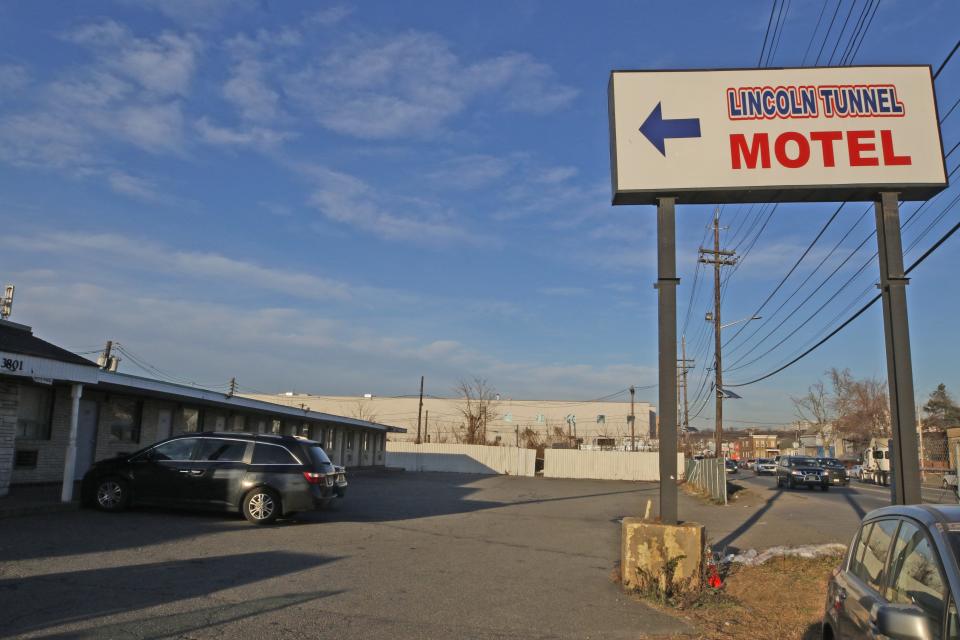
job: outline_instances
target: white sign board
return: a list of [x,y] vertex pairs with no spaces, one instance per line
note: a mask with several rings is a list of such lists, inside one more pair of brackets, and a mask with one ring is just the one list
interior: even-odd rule
[[925,200],[948,186],[930,66],[891,66],[695,71],[612,71],[609,86],[613,204],[655,204],[657,197],[676,196],[681,203],[859,200],[875,200],[879,191],[898,191],[905,200]]

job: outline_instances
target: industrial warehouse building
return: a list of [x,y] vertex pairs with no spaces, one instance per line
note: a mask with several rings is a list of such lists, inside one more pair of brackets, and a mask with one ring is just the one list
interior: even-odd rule
[[33,335],[31,327],[0,319],[0,497],[8,494],[12,486],[45,483],[62,483],[64,501],[72,498],[75,480],[79,480],[94,461],[135,451],[177,433],[205,431],[237,431],[301,435],[321,442],[334,463],[350,467],[374,467],[384,465],[386,432],[399,429],[370,421],[331,414],[155,380],[100,369],[96,364]]
[[[501,397],[491,402],[492,416],[487,426],[487,441],[509,447],[523,442],[522,435],[527,428],[542,437],[552,437],[559,432],[578,441],[582,449],[606,449],[627,450],[631,448],[630,402],[553,400],[517,400]],[[308,407],[312,410],[354,416],[401,425],[406,428],[406,433],[390,433],[390,440],[412,442],[417,438],[419,397],[326,396],[287,392],[276,395],[250,395],[258,400]],[[424,396],[421,423],[423,441],[456,443],[463,424],[463,400],[459,398],[441,398]],[[633,434],[638,450],[656,449],[657,416],[655,407],[650,402],[636,401],[633,408],[635,419]]]

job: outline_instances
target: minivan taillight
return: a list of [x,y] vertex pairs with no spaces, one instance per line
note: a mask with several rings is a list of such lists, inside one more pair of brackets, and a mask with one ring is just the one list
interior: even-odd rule
[[309,484],[322,484],[325,479],[325,474],[318,473],[314,472],[304,471],[303,474],[304,477]]

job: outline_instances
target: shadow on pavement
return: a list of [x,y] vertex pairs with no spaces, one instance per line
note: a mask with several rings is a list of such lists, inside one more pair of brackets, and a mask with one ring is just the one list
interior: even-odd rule
[[0,522],[0,562],[16,560],[107,552],[125,549],[147,547],[193,537],[245,529],[257,530],[238,515],[220,512],[182,511],[167,509],[137,508],[122,513],[105,513],[93,510],[85,510],[13,518]]
[[146,608],[205,595],[221,590],[278,577],[336,561],[337,557],[275,551],[244,553],[212,557],[54,573],[23,578],[0,579],[0,599],[4,603],[0,613],[0,635],[14,635]]
[[137,637],[148,638],[183,637],[191,632],[203,630],[249,618],[263,615],[307,602],[337,595],[344,591],[319,591],[297,594],[290,594],[266,597],[198,609],[181,613],[155,615],[104,625],[98,625],[91,628],[57,633],[47,634],[41,637],[53,639],[84,638],[111,638],[129,635],[132,628],[136,630]]
[[730,546],[734,541],[753,527],[766,512],[772,507],[774,502],[784,493],[782,488],[772,487],[768,490],[774,492],[772,496],[765,501],[764,505],[755,512],[746,520],[732,532],[712,545],[714,551],[719,551],[724,554],[731,553],[735,553],[740,551],[739,547]]
[[352,483],[345,499],[324,512],[305,512],[297,515],[289,524],[304,524],[329,521],[346,522],[383,522],[409,520],[515,506],[574,501],[607,496],[633,494],[637,495],[646,494],[658,495],[658,485],[654,483],[637,483],[637,489],[597,491],[596,484],[582,487],[580,491],[557,497],[530,497],[526,499],[503,501],[470,499],[472,495],[489,488],[467,486],[480,480],[495,478],[495,476],[431,472],[406,475],[392,474],[389,482],[379,482],[372,477],[364,477]]
[[866,511],[853,497],[853,492],[849,491],[843,491],[841,494],[855,512],[857,514],[858,518],[862,519],[866,515]]

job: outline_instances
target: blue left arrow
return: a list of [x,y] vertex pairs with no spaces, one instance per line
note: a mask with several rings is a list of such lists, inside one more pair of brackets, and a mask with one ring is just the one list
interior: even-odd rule
[[696,138],[701,137],[700,122],[699,118],[677,119],[664,120],[662,116],[661,104],[659,102],[638,130],[659,150],[662,155],[666,156],[664,141],[669,138]]

